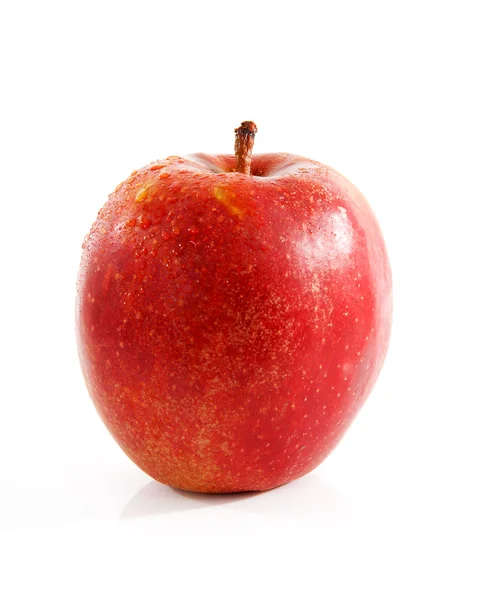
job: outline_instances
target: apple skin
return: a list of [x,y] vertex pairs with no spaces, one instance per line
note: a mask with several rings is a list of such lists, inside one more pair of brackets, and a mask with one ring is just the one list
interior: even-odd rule
[[85,381],[99,415],[118,444],[141,469],[158,481],[183,490],[213,493],[271,489],[302,476],[320,464],[341,439],[375,383],[387,352],[392,316],[391,275],[385,245],[375,217],[361,192],[332,168],[291,154],[254,155],[250,175],[234,172],[235,156],[197,154],[187,158],[171,157],[137,170],[110,195],[85,241],[78,281],[76,321],[79,353]]

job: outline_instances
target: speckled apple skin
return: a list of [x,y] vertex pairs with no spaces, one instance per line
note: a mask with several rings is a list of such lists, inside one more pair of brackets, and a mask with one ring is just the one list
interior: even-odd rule
[[171,157],[136,171],[110,195],[84,243],[78,282],[76,321],[79,353],[87,388],[105,425],[127,455],[144,471],[158,481],[185,490],[213,493],[271,489],[304,475],[320,464],[340,440],[375,383],[387,351],[392,313],[391,274],[381,231],[364,197],[350,182],[326,165],[288,154],[254,155],[251,176],[233,172],[235,157],[196,155],[187,158]]

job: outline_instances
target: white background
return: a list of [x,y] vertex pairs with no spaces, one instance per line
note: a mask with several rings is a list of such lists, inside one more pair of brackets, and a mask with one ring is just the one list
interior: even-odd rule
[[[5,2],[0,10],[1,80],[1,212],[0,597],[5,599],[150,598],[490,598],[490,347],[490,209],[491,122],[489,5],[487,1],[257,2],[60,2]],[[322,466],[301,480],[265,494],[211,497],[180,493],[151,481],[126,458],[100,423],[81,378],[74,338],[74,291],[82,240],[109,192],[134,169],[171,154],[232,151],[234,127],[247,118],[257,122],[256,152],[288,151],[320,160],[341,171],[365,193],[380,220],[393,266],[395,308],[390,354],[376,388],[343,441]]]

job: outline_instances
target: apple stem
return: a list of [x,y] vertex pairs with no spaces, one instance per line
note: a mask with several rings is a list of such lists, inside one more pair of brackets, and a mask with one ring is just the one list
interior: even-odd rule
[[253,121],[243,121],[239,128],[235,129],[235,150],[236,164],[235,171],[242,174],[250,175],[253,148],[255,135],[257,131],[257,127]]

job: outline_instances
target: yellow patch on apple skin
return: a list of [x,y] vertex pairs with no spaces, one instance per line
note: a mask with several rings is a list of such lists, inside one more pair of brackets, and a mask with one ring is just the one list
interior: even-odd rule
[[228,209],[230,213],[242,217],[244,213],[243,210],[234,204],[235,195],[233,192],[225,190],[219,187],[214,187],[214,197]]
[[135,198],[135,202],[140,203],[138,202],[142,202],[146,200],[151,186],[149,185],[148,185],[139,190],[139,191]]

